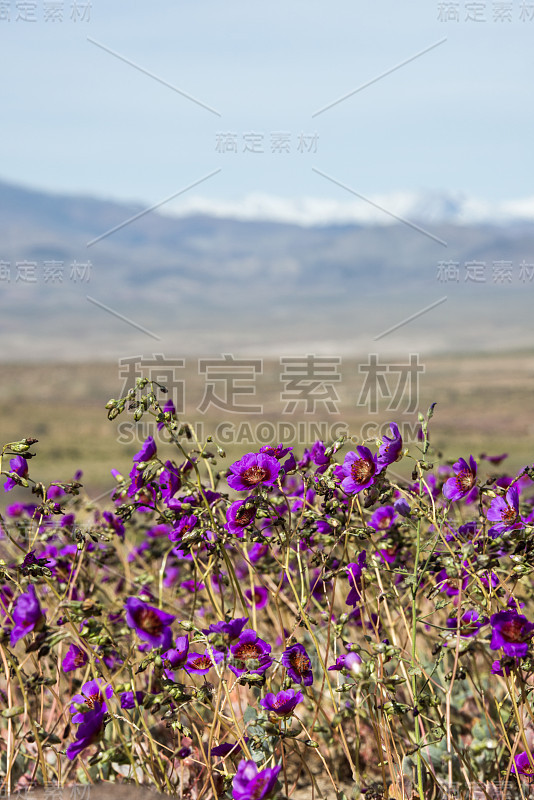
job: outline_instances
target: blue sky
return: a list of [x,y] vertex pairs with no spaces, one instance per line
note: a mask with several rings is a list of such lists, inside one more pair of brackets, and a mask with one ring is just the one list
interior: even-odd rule
[[[0,179],[60,192],[80,193],[156,204],[216,171],[221,171],[169,203],[165,210],[184,208],[199,198],[216,205],[241,202],[252,194],[288,200],[317,199],[351,203],[355,197],[318,173],[326,174],[367,198],[398,192],[457,192],[492,204],[533,195],[531,145],[534,111],[532,96],[534,6],[525,0],[447,3],[416,0],[407,5],[394,0],[319,2],[315,0],[273,0],[268,4],[214,0],[184,1],[92,0],[89,21],[71,21],[72,0],[57,4],[34,0],[36,22],[17,20],[17,0],[10,0],[11,19],[0,19],[0,54],[3,142]],[[214,110],[217,115],[120,59],[119,55]],[[63,5],[64,21],[44,22],[45,11]],[[319,115],[312,114],[371,81],[375,82]],[[458,9],[459,21],[438,19],[445,6]],[[271,152],[271,136],[285,134],[282,152]],[[469,20],[475,4],[486,21]],[[243,151],[254,132],[257,152]],[[378,80],[373,80],[409,59],[414,59]]]

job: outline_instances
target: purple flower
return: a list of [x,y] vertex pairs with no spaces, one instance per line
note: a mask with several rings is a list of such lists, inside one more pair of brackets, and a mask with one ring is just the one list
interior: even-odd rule
[[[164,413],[171,413],[175,418],[176,414],[176,409],[172,400],[173,399],[169,399],[166,403],[163,410]],[[166,424],[163,422],[158,422],[157,427],[158,431],[162,429]]]
[[[239,500],[231,504],[227,511],[227,521],[226,528],[228,532],[243,537],[244,529],[253,522],[256,516],[256,508],[251,502],[250,497],[243,500]],[[249,504],[249,508],[244,508],[247,503]]]
[[8,584],[5,584],[0,587],[0,614],[4,616],[7,614],[7,610],[10,603],[13,598],[13,592],[11,588]]
[[178,471],[171,461],[167,461],[165,464],[165,468],[160,474],[158,480],[161,487],[163,500],[167,503],[176,493],[181,487],[181,479]]
[[[109,684],[102,688],[97,680],[92,680],[83,684],[81,693],[74,696],[71,702],[70,711],[73,715],[72,722],[77,723],[84,722],[87,712],[96,708],[97,706],[101,708],[103,712],[107,711],[106,699],[110,699],[113,694],[113,688]],[[75,704],[84,706],[83,710],[78,710]]]
[[13,620],[15,624],[10,635],[10,644],[12,647],[24,636],[34,630],[39,630],[43,625],[45,621],[44,612],[41,608],[36,594],[34,585],[30,584],[26,593],[19,595],[15,603],[12,614]]
[[220,663],[224,658],[224,654],[215,650],[210,651],[206,650],[203,654],[194,652],[190,652],[187,657],[185,668],[188,672],[196,674],[205,674],[216,664]]
[[230,650],[235,663],[229,665],[230,670],[239,676],[247,672],[258,674],[263,673],[272,663],[272,659],[270,655],[271,649],[271,645],[259,638],[256,631],[249,629],[241,633],[236,643],[230,646]]
[[[481,617],[476,610],[467,610],[460,618],[459,630],[461,637],[470,637],[476,635],[480,628],[488,622],[487,617]],[[447,618],[446,624],[448,628],[456,630],[458,629],[458,621],[457,617]]]
[[189,643],[188,636],[184,635],[176,639],[175,647],[164,652],[161,656],[166,667],[165,674],[169,679],[174,680],[173,672],[172,671],[183,667],[186,662],[189,648]]
[[262,609],[267,605],[269,598],[268,590],[264,587],[260,586],[254,586],[254,590],[253,592],[249,589],[246,590],[244,594],[247,601],[250,606],[255,605],[257,609]]
[[[135,464],[129,474],[131,482],[127,492],[128,497],[132,497],[139,493],[141,502],[148,502],[151,500],[149,493],[151,493],[153,498],[153,490],[149,487],[145,489],[145,481],[142,470],[138,470]],[[146,506],[142,505],[137,508],[140,511],[148,510]]]
[[245,617],[241,618],[237,618],[229,621],[230,622],[221,621],[210,625],[208,629],[203,631],[205,634],[212,633],[218,633],[224,635],[228,641],[233,641],[239,637],[245,625],[248,621],[250,617]]
[[[125,528],[123,523],[120,519],[110,512],[104,511],[102,516],[106,521],[108,523],[108,527],[112,528],[119,537],[123,540],[125,533]],[[65,524],[64,519],[62,524]]]
[[369,525],[377,530],[387,530],[393,523],[397,516],[397,512],[393,506],[383,506],[375,511],[369,521]]
[[501,611],[491,616],[490,620],[493,630],[490,644],[490,648],[494,650],[502,648],[506,656],[517,657],[522,657],[526,655],[528,651],[529,641],[534,631],[534,624],[529,622],[525,616],[518,614],[514,611]]
[[[21,456],[16,456],[10,460],[10,471],[25,479],[27,478],[29,471],[27,460]],[[4,489],[6,492],[11,490],[18,485],[16,481],[9,477],[5,480]]]
[[295,496],[300,493],[300,496],[293,503],[291,508],[291,512],[295,513],[304,507],[305,504],[312,505],[314,501],[315,497],[315,492],[313,489],[309,489],[304,495],[303,491],[294,494],[289,496]]
[[445,592],[450,598],[459,594],[460,589],[459,585],[461,580],[462,592],[467,587],[469,579],[468,573],[462,567],[461,579],[458,577],[450,577],[445,569],[442,569],[436,576],[436,586],[441,592]]
[[396,423],[390,423],[391,437],[383,436],[383,442],[380,446],[377,458],[377,471],[380,471],[392,463],[398,460],[403,444],[402,436]]
[[265,543],[255,542],[250,549],[248,554],[249,560],[253,563],[257,562],[269,552],[269,545]]
[[320,466],[324,466],[329,465],[330,459],[325,453],[326,449],[323,441],[319,440],[312,445],[311,451],[311,457],[314,463]]
[[534,768],[531,763],[532,755],[531,756],[531,760],[529,760],[528,752],[524,751],[515,755],[514,759],[514,763],[511,769],[511,773],[516,774],[522,774],[530,776],[534,776]]
[[201,582],[198,582],[193,579],[189,579],[180,583],[180,587],[184,589],[189,592],[194,593],[201,591],[205,588],[205,584]]
[[292,689],[285,691],[281,691],[277,694],[271,693],[267,693],[264,699],[260,701],[260,705],[267,710],[274,712],[277,716],[282,717],[291,716],[297,704],[301,702],[303,698],[302,692]]
[[499,465],[502,461],[508,457],[508,453],[504,453],[496,456],[489,456],[484,453],[480,455],[480,458],[486,460],[494,465]]
[[328,668],[329,671],[338,671],[344,669],[350,670],[354,672],[359,672],[362,661],[361,657],[355,652],[351,651],[338,657],[334,665]]
[[149,605],[136,597],[129,597],[125,604],[127,624],[134,629],[140,638],[148,643],[153,647],[157,647],[161,646],[163,650],[168,650],[172,641],[172,635],[170,626],[176,617]]
[[155,442],[152,436],[148,436],[143,445],[141,449],[133,458],[133,463],[148,462],[156,455],[157,449]]
[[288,676],[296,683],[306,686],[313,684],[313,674],[310,659],[303,645],[299,644],[295,644],[287,649],[283,654],[281,658],[282,665],[286,667]]
[[128,709],[135,708],[136,703],[134,702],[137,701],[138,706],[142,703],[145,693],[142,691],[135,691],[135,700],[133,691],[128,691],[120,694],[120,704],[121,708]]
[[164,536],[169,536],[172,529],[169,525],[165,523],[160,523],[162,524],[157,524],[147,529],[145,533],[146,537],[151,538],[158,538]]
[[332,534],[333,528],[327,520],[317,520],[315,524],[317,528],[318,533],[325,535],[329,535]]
[[176,527],[169,533],[168,537],[171,542],[176,542],[181,540],[183,536],[192,530],[198,524],[198,517],[194,515],[185,516],[180,519]]
[[272,796],[276,785],[278,773],[282,770],[280,765],[259,771],[255,761],[241,761],[232,784],[232,796],[233,800],[265,800]]
[[461,458],[453,465],[455,475],[447,480],[443,486],[443,495],[449,500],[453,501],[458,500],[468,495],[475,486],[477,470],[477,464],[471,454],[469,466],[465,459]]
[[76,734],[76,741],[72,743],[67,747],[66,754],[69,760],[73,760],[86,748],[98,740],[102,732],[104,725],[105,710],[101,707],[99,703],[96,703],[95,707],[83,716],[83,721],[78,728]]
[[[223,743],[215,747],[210,750],[210,756],[223,757],[231,753],[236,754],[242,749],[241,745],[238,741],[234,743]],[[247,742],[249,737],[244,737],[244,741]]]
[[525,603],[520,602],[514,597],[511,594],[508,599],[507,605],[509,609],[516,611],[518,613],[520,613],[520,610],[525,607]]
[[401,497],[394,501],[394,508],[401,516],[405,517],[409,516],[410,511],[410,507],[406,499]]
[[288,458],[283,462],[282,467],[286,474],[293,471],[297,470],[297,463],[293,453],[290,453]]
[[[472,540],[476,538],[477,532],[477,521],[470,521],[458,527],[458,536],[463,539]],[[447,540],[450,541],[454,539],[454,536]]]
[[127,558],[128,562],[134,562],[137,556],[141,556],[143,552],[150,549],[150,542],[142,542],[137,546],[132,548],[132,549],[128,554]]
[[231,465],[229,474],[227,480],[229,486],[238,491],[245,491],[253,489],[260,485],[271,486],[275,483],[278,477],[280,466],[278,460],[265,453],[258,453],[260,454],[252,453],[246,454],[243,458]]
[[[143,470],[139,470],[137,467],[138,464],[150,461],[156,456],[157,449],[153,437],[149,436],[145,441],[142,448],[133,458],[134,465],[129,474],[131,482],[127,492],[128,496],[132,497],[143,489],[145,485],[145,480],[143,476]],[[142,511],[146,508],[141,505],[138,510]],[[153,494],[153,490],[149,491]]]
[[396,561],[398,554],[398,545],[385,536],[378,548],[376,552],[377,554],[384,563],[392,564]]
[[489,530],[490,535],[494,534],[496,535],[504,531],[510,530],[522,523],[519,513],[519,495],[517,487],[514,485],[509,488],[506,493],[505,498],[498,496],[493,499],[487,514],[488,520],[498,523]]
[[[441,489],[439,488],[438,481],[435,475],[429,473],[426,477],[425,485],[423,487],[424,492],[430,494],[435,500],[439,497]],[[414,484],[410,487],[413,494],[417,493],[418,489],[418,484]],[[438,467],[438,474],[442,471],[443,467]],[[446,467],[448,475],[451,469],[450,468]]]
[[86,665],[88,661],[87,653],[76,645],[72,644],[66,654],[62,662],[62,668],[64,672],[73,671]]
[[349,605],[355,606],[361,601],[361,591],[360,593],[363,572],[366,562],[367,554],[365,550],[360,552],[356,562],[349,563],[346,568],[351,588],[347,597],[346,602]]
[[479,577],[482,584],[488,588],[495,588],[499,586],[500,582],[498,575],[492,570],[486,570],[479,573]]
[[511,672],[512,664],[517,663],[517,659],[503,659],[493,661],[491,669],[491,674],[498,675],[504,677],[504,675],[509,676]]
[[373,456],[368,448],[363,446],[357,446],[358,453],[351,451],[346,454],[343,464],[336,469],[336,477],[342,478],[341,487],[347,494],[355,494],[372,485],[377,469],[377,465],[376,456]]
[[[45,558],[38,558],[35,554],[35,550],[30,550],[24,557],[21,567],[23,574],[27,574],[27,572],[31,567],[36,566],[47,566],[50,562]],[[56,548],[49,548],[49,550],[53,550],[55,555],[57,551]]]
[[284,457],[289,452],[294,448],[290,447],[285,447],[281,442],[277,447],[268,445],[260,447],[260,453],[264,453],[278,460]]
[[27,508],[27,505],[20,503],[15,503],[6,507],[5,512],[7,516],[18,517],[22,517]]
[[109,651],[106,653],[102,647],[97,648],[97,652],[102,652],[102,656],[101,659],[97,658],[97,661],[101,660],[110,671],[113,671],[118,665],[122,665],[124,662],[119,656],[118,652],[115,650]]
[[315,598],[321,601],[332,589],[332,582],[330,579],[325,581],[323,577],[323,569],[317,567],[313,572],[310,578],[310,590]]

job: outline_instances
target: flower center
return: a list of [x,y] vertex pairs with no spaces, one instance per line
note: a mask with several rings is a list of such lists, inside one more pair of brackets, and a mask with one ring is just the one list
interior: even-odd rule
[[80,651],[75,655],[74,659],[74,663],[77,667],[84,666],[86,662],[86,657],[84,652]]
[[502,521],[506,524],[512,524],[515,520],[517,515],[515,510],[512,506],[507,506],[505,510],[502,511],[501,515]]
[[299,652],[295,652],[291,654],[290,659],[289,659],[292,667],[298,675],[303,676],[305,672],[309,670],[310,666],[310,662],[308,657],[304,654]]
[[264,789],[268,781],[267,776],[259,776],[254,782],[254,786],[250,795],[251,800],[259,800],[263,797]]
[[268,470],[257,465],[247,468],[242,475],[243,482],[252,487],[260,483],[268,477]]
[[367,482],[374,472],[374,465],[365,459],[359,459],[351,463],[350,471],[352,479],[358,483],[362,483]]
[[255,514],[255,508],[252,507],[247,509],[243,508],[239,509],[238,513],[236,515],[235,519],[238,524],[242,525],[246,525],[251,521]]
[[88,696],[86,696],[86,704],[89,708],[93,709],[95,707],[95,703],[103,704],[104,700],[102,694],[99,692]]
[[162,622],[154,610],[150,608],[141,608],[137,615],[137,625],[145,632],[153,636],[160,634],[163,629],[163,624]]
[[464,492],[470,490],[473,486],[475,482],[475,477],[470,470],[462,470],[456,475],[456,480],[459,488]]
[[521,620],[512,620],[502,624],[501,629],[501,634],[507,642],[516,642],[523,641],[523,625]]
[[212,662],[210,658],[206,655],[201,655],[190,662],[191,667],[195,669],[206,669],[212,667]]
[[234,653],[234,657],[242,661],[246,661],[249,659],[258,659],[263,655],[261,648],[257,644],[251,643],[246,643],[238,646]]

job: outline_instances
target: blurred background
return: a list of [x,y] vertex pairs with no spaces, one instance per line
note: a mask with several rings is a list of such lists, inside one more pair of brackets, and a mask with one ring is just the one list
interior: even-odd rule
[[36,436],[39,440],[31,474],[44,480],[67,480],[81,467],[88,492],[95,496],[109,487],[111,467],[129,472],[132,456],[152,429],[107,422],[104,406],[142,375],[165,383],[181,415],[217,437],[233,457],[280,437],[300,448],[316,438],[333,438],[344,429],[361,440],[387,432],[382,423],[400,421],[408,444],[415,437],[417,413],[437,401],[432,436],[446,458],[510,451],[509,470],[532,463],[534,363],[531,316],[534,275],[534,202],[531,147],[534,2],[440,2],[416,0],[406,7],[390,0],[369,3],[340,0],[333,6],[311,0],[274,1],[267,7],[235,1],[190,4],[181,2],[8,0],[0,3],[2,146],[0,161],[0,240],[1,442]]

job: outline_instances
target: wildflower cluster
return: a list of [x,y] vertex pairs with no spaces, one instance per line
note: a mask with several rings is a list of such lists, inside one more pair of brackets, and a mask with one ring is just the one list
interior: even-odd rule
[[[300,455],[284,442],[261,448],[224,467],[225,452],[214,442],[197,443],[191,428],[177,419],[171,401],[161,408],[154,387],[141,380],[125,399],[107,403],[110,420],[130,408],[137,419],[150,412],[168,433],[168,453],[149,436],[134,458],[128,478],[117,473],[111,508],[97,510],[80,493],[80,473],[69,483],[34,483],[28,463],[33,438],[4,446],[4,492],[20,487],[33,497],[8,505],[0,521],[10,555],[2,563],[0,651],[5,672],[0,687],[9,759],[0,766],[6,786],[26,781],[44,784],[67,774],[84,781],[133,779],[182,796],[264,800],[286,796],[301,774],[315,789],[326,781],[336,793],[346,783],[371,792],[374,783],[424,796],[455,781],[469,785],[515,779],[534,774],[531,696],[534,676],[532,594],[533,519],[532,466],[515,475],[480,474],[483,470],[471,454],[448,464],[429,463],[429,424],[434,408],[421,421],[421,446],[416,454],[407,453],[395,422],[383,440],[355,445],[344,437],[328,445],[319,441]],[[410,479],[396,478],[399,461],[410,465]]]

